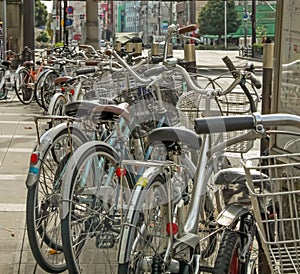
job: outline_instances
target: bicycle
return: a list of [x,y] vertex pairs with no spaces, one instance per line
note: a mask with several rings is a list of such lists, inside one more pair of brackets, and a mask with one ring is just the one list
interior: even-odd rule
[[[243,159],[243,164],[246,179],[245,183],[251,199],[252,208],[245,208],[242,204],[229,206],[227,213],[234,207],[237,207],[231,216],[225,213],[228,229],[222,241],[219,259],[216,262],[215,274],[234,266],[237,271],[245,271],[233,273],[245,273],[252,249],[254,236],[262,247],[270,269],[266,272],[279,273],[294,273],[298,271],[299,261],[296,257],[299,253],[299,234],[293,229],[299,220],[297,216],[298,209],[296,202],[298,177],[297,173],[299,153],[279,154]],[[284,134],[288,136],[300,136],[297,131],[276,130],[276,127],[289,125],[298,129],[300,124],[300,116],[288,114],[270,114],[262,115],[256,113],[252,116],[236,117],[235,120],[229,117],[223,117],[209,118],[196,121],[196,132],[219,132],[245,129],[252,130],[241,138],[262,138],[274,134]],[[296,148],[295,143],[286,145]],[[237,222],[244,219],[245,222]]]
[[[34,92],[37,79],[43,70],[46,62],[42,61],[43,62],[37,61],[36,63],[39,67],[36,71],[34,68],[34,64],[32,60],[27,60],[29,61],[25,61],[22,65],[18,67],[15,73],[14,86],[15,91],[17,96],[21,103],[25,104],[25,105],[29,104],[33,101],[35,92]],[[25,46],[24,51],[26,50],[30,56],[34,53],[31,50],[26,47]]]
[[[94,102],[76,101],[66,105],[66,116],[48,116],[46,119],[60,120],[69,119],[68,116],[78,116],[83,122],[77,121],[84,124],[83,131],[79,127],[74,125],[70,128],[64,123],[56,126],[42,135],[40,144],[33,153],[30,168],[26,182],[28,188],[27,205],[27,215],[28,236],[34,257],[39,265],[47,271],[63,271],[66,267],[63,254],[63,249],[60,237],[56,232],[61,229],[59,222],[50,223],[51,220],[55,220],[58,216],[58,206],[57,202],[60,196],[62,182],[61,181],[62,176],[66,172],[65,168],[69,159],[77,147],[80,142],[85,143],[84,141],[95,139],[90,137],[84,140],[82,136],[86,136],[86,130],[91,133],[95,132],[100,135],[99,140],[103,139],[111,140],[109,145],[124,143],[123,136],[118,141],[118,129],[127,137],[130,133],[130,127],[126,127],[124,119],[118,122],[118,117],[126,113],[125,109],[114,105],[100,105]],[[146,92],[142,87],[135,87],[130,93],[126,92],[124,95],[120,95],[120,100],[135,100],[151,99],[151,93]],[[53,154],[56,150],[60,151],[59,159],[51,164],[46,163],[54,158]],[[111,133],[109,129],[114,128],[116,123],[118,128]],[[107,95],[112,94],[109,88]],[[135,156],[138,156],[139,152],[137,150]],[[104,126],[104,132],[100,131]],[[47,175],[45,180],[44,172]],[[95,110],[98,109],[99,115]],[[126,153],[132,153],[131,150]]]
[[[8,92],[13,90],[13,83],[10,71],[11,62],[9,61],[1,60],[0,67],[0,100],[7,100],[8,98]],[[6,52],[14,54],[13,52],[9,51]]]
[[[223,207],[222,202],[214,199],[219,197],[213,193],[215,188],[209,181],[214,173],[227,164],[223,154],[224,147],[218,154],[208,156],[212,141],[211,136],[205,136],[202,143],[195,177],[186,176],[185,166],[180,163],[183,148],[190,145],[195,149],[195,144],[200,143],[191,131],[178,128],[159,128],[150,132],[148,138],[151,145],[157,141],[163,143],[169,161],[161,162],[147,161],[147,163],[125,160],[121,164],[126,168],[133,169],[135,165],[140,166],[150,166],[137,182],[129,203],[129,207],[125,216],[120,237],[118,255],[119,273],[146,273],[150,272],[169,273],[191,273],[188,271],[212,271],[210,266],[200,266],[199,262],[204,259],[213,260],[212,256],[215,252],[217,243],[217,237],[220,237],[220,228],[216,224],[216,215]],[[245,85],[245,80],[249,79],[259,86],[258,82],[251,73],[246,78],[246,73],[239,75],[235,68],[236,76],[233,86],[224,92],[218,91],[212,92],[211,98],[216,97],[215,111],[220,109],[217,104],[221,102],[218,96],[226,95],[230,91],[239,83],[243,89],[249,101],[247,105],[251,112],[256,111],[255,105]],[[210,106],[212,99],[204,96],[204,106]],[[185,206],[189,207],[185,220],[184,217]],[[192,113],[193,109],[186,105],[186,111]],[[193,97],[190,101],[197,105],[197,101]],[[213,109],[209,108],[205,110],[209,115]],[[226,60],[230,71],[234,71],[232,67]],[[204,110],[196,108],[196,114]],[[153,207],[147,204],[154,202]],[[250,149],[248,145],[242,149]],[[192,192],[186,192],[190,187]],[[179,100],[185,97],[185,93]],[[222,141],[217,139],[216,143]],[[198,91],[197,87],[193,92]],[[235,111],[240,110],[235,107]],[[233,114],[242,114],[237,112]]]
[[[62,186],[63,190],[61,212],[63,241],[67,256],[70,256],[68,262],[69,272],[76,273],[80,271],[88,271],[89,268],[96,269],[98,265],[91,265],[94,263],[101,262],[101,258],[96,255],[86,263],[86,258],[87,254],[97,254],[91,247],[93,239],[93,235],[96,237],[96,246],[105,250],[104,243],[107,243],[112,248],[111,253],[115,252],[116,241],[121,245],[126,245],[127,241],[120,240],[118,235],[120,223],[123,215],[127,212],[131,205],[128,200],[128,194],[129,180],[133,174],[139,176],[143,169],[137,168],[137,175],[132,169],[124,175],[123,168],[119,169],[120,153],[116,156],[112,153],[118,153],[113,148],[102,143],[86,143],[76,151],[70,160]],[[101,184],[93,187],[99,191],[91,193],[82,189],[80,192],[76,192],[81,182],[81,174],[85,174],[84,169],[93,157],[97,158],[107,157],[107,160],[114,158],[112,170],[118,170],[117,174],[113,173],[115,178],[113,185],[102,186],[102,183],[111,183],[106,179],[102,179],[95,176],[99,174],[96,170],[92,174],[92,178]],[[106,206],[104,211],[98,209],[94,210],[93,205],[81,204],[76,201],[87,200],[89,194],[99,203],[103,202]],[[184,164],[181,168],[186,170],[187,177],[190,178],[194,175],[195,169],[189,157],[181,157]],[[106,272],[110,271],[114,273],[113,265],[117,263],[109,260],[110,255],[105,252],[102,257],[107,265]],[[195,89],[207,93],[212,91],[203,90],[196,86],[188,74],[184,74],[189,85]],[[81,218],[77,223],[76,208],[82,207],[86,209],[82,213]],[[108,212],[118,213],[117,223],[114,223],[113,215],[109,215]],[[230,88],[232,89],[236,86],[240,79],[236,79]],[[90,226],[91,230],[85,236],[85,232]],[[91,222],[95,219],[98,220],[94,225],[93,227]],[[122,178],[123,173],[125,187],[122,182],[119,182]],[[80,233],[76,232],[75,228],[77,225]],[[106,173],[108,179],[113,176]],[[140,181],[139,187],[145,186]],[[137,218],[138,213],[135,213],[133,218]],[[148,172],[149,177],[154,173]],[[124,250],[131,250],[127,246]],[[126,195],[122,196],[123,190]],[[97,245],[97,243],[102,243],[103,245]],[[114,230],[117,224],[118,229]],[[209,253],[205,255],[209,258]],[[137,200],[134,199],[134,205]],[[146,164],[151,165],[148,161]],[[180,67],[176,67],[180,71]],[[78,236],[82,233],[82,237]],[[121,215],[118,214],[121,210]],[[72,228],[72,221],[74,226]]]

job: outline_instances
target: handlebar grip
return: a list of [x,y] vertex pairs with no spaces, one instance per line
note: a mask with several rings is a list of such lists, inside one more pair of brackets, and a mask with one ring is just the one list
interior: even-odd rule
[[178,33],[181,34],[183,34],[189,32],[195,31],[197,29],[197,25],[196,24],[192,24],[187,26],[186,26],[178,29]]
[[227,56],[226,56],[222,58],[223,61],[227,67],[229,71],[230,71],[234,78],[237,78],[238,76],[238,72],[237,74],[236,68],[229,57]]
[[251,82],[255,87],[255,88],[260,89],[262,86],[261,82],[256,78],[255,74],[251,73],[250,77],[249,78]]
[[251,129],[255,128],[255,120],[253,116],[251,115],[242,115],[240,116],[220,116],[204,118],[198,118],[194,120],[195,132],[198,134],[203,134],[218,133],[232,131]]
[[92,68],[88,68],[78,69],[75,71],[76,75],[81,75],[91,73],[95,73],[97,71],[97,67],[90,67]]
[[157,66],[159,67],[154,67],[147,70],[143,73],[146,78],[147,76],[147,78],[152,76],[156,76],[162,74],[162,72],[166,71],[167,70],[165,66]]

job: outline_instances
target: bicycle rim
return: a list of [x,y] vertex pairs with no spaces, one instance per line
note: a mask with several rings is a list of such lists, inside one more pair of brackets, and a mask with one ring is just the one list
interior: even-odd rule
[[36,82],[34,90],[34,94],[36,101],[39,106],[43,108],[41,97],[41,89],[44,79],[45,76],[47,75],[48,71],[46,70],[42,72],[38,78]]
[[129,200],[131,186],[125,175],[122,187],[120,189],[119,180],[115,173],[117,163],[111,151],[105,147],[100,145],[96,145],[78,158],[74,155],[77,160],[76,166],[72,169],[71,176],[69,199],[69,211],[66,217],[62,221],[62,238],[69,273],[116,273],[117,265],[116,258],[118,242],[122,218],[126,206],[123,205]]
[[168,237],[166,230],[167,222],[166,214],[167,206],[161,205],[166,203],[165,182],[162,176],[157,176],[141,194],[141,200],[136,204],[135,213],[136,215],[133,219],[137,221],[129,226],[124,225],[122,232],[130,231],[125,239],[121,237],[122,242],[128,243],[128,249],[125,248],[126,252],[130,252],[130,257],[128,262],[119,265],[119,274],[132,273],[157,273],[165,273],[168,267],[163,262],[164,257],[169,237]]
[[[2,100],[6,98],[7,96],[7,92],[8,92],[5,86],[5,71],[1,70],[0,71],[0,100]],[[3,80],[3,84],[2,82]]]
[[57,78],[57,74],[54,72],[48,73],[44,80],[41,89],[41,100],[43,108],[47,111],[52,97],[55,92],[55,79]]
[[34,97],[34,79],[30,74],[29,70],[23,69],[25,70],[20,70],[18,74],[16,75],[15,86],[15,91],[17,96],[21,103],[25,104],[30,104],[32,101]]

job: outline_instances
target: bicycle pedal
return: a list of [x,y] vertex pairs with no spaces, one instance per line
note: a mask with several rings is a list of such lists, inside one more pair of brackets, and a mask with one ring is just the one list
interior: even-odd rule
[[102,249],[106,249],[113,248],[115,242],[114,235],[113,235],[109,233],[103,233],[101,234],[96,236],[96,247]]

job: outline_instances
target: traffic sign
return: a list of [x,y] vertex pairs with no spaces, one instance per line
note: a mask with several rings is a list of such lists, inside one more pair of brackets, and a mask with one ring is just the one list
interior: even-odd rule
[[69,6],[67,7],[66,8],[66,13],[69,14],[73,14],[74,10],[73,6]]
[[249,13],[245,13],[243,17],[244,20],[248,20],[249,18]]
[[67,18],[65,22],[65,26],[71,26],[73,24],[73,20],[68,18]]

